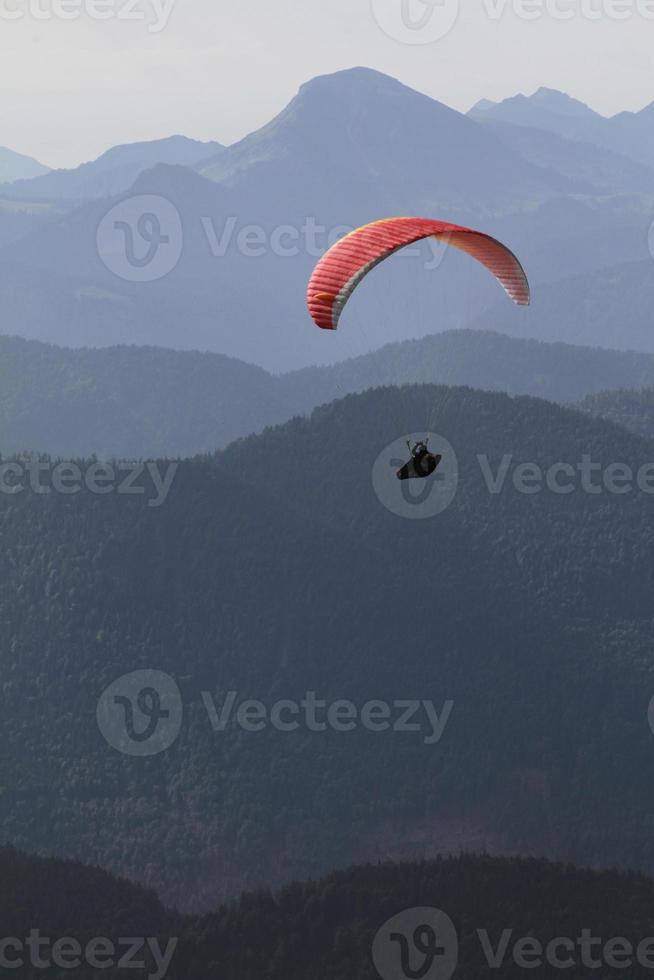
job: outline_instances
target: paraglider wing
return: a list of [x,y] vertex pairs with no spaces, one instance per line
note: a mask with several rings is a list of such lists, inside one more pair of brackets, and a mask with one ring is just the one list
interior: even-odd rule
[[400,249],[429,237],[435,237],[467,253],[480,262],[495,276],[507,294],[518,305],[528,305],[530,297],[529,286],[525,272],[515,255],[505,246],[494,238],[472,229],[440,221],[408,217],[385,219],[366,225],[347,235],[335,244],[319,261],[310,280],[307,296],[308,307],[315,324],[323,329],[336,330],[340,316],[349,298],[366,275],[378,264]]

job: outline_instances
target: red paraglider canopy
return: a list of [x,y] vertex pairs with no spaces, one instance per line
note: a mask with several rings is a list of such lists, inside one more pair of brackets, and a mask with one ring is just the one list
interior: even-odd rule
[[494,238],[472,229],[436,220],[406,217],[398,217],[373,222],[352,232],[339,241],[324,255],[315,268],[308,287],[307,302],[313,321],[323,329],[336,330],[340,316],[348,300],[361,281],[375,266],[400,249],[429,237],[434,237],[467,253],[480,262],[495,276],[511,299],[518,305],[529,305],[530,291],[526,275],[516,256],[505,246]]

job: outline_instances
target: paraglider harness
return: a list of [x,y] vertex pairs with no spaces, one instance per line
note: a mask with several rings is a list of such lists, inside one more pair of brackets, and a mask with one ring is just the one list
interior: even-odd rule
[[419,441],[412,445],[410,441],[407,441],[407,445],[411,454],[411,460],[408,462],[397,471],[397,476],[399,480],[414,479],[423,479],[432,475],[439,465],[442,460],[442,456],[430,452],[428,446],[428,438],[424,441]]
[[418,459],[428,453],[428,441],[418,441],[412,446],[410,441],[407,439],[407,445],[414,459]]

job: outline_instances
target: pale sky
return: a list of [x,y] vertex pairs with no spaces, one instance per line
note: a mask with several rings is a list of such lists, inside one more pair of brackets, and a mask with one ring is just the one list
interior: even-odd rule
[[0,144],[30,155],[51,166],[74,166],[116,144],[180,133],[200,139],[232,143],[269,120],[292,98],[300,84],[314,76],[358,65],[377,68],[463,112],[482,97],[498,100],[521,91],[529,94],[542,85],[563,90],[607,115],[626,109],[637,110],[654,100],[654,0],[0,0]]

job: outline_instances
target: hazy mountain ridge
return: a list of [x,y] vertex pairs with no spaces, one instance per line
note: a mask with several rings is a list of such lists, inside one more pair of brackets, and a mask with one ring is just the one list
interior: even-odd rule
[[497,118],[504,117],[521,125],[530,124],[533,120],[550,121],[550,125],[541,128],[551,128],[554,119],[562,126],[566,124],[572,126],[582,123],[595,124],[606,118],[581,101],[555,89],[541,86],[530,97],[520,93],[498,102],[488,102],[482,106],[478,102],[470,111],[470,115],[485,112]]
[[[354,70],[310,81],[278,118],[237,145],[223,150],[212,166],[203,168],[213,181],[185,167],[160,164],[140,174],[127,196],[153,195],[171,202],[182,222],[181,256],[173,272],[144,284],[112,271],[104,264],[96,233],[106,213],[124,197],[86,204],[0,250],[0,286],[3,292],[3,332],[71,346],[108,346],[125,343],[211,350],[277,371],[334,361],[365,350],[359,324],[376,323],[368,347],[468,325],[502,296],[486,272],[454,249],[435,256],[428,243],[416,256],[396,255],[354,296],[347,313],[354,348],[328,342],[311,327],[304,303],[305,283],[332,233],[392,212],[440,215],[476,225],[501,238],[520,255],[535,286],[604,268],[611,262],[645,261],[651,205],[641,193],[606,193],[641,183],[633,173],[620,177],[620,162],[612,154],[595,178],[587,149],[581,146],[584,175],[574,174],[575,158],[568,145],[560,158],[568,176],[556,170],[550,148],[533,150],[544,166],[531,163],[484,126],[374,71]],[[631,336],[623,340],[616,320],[604,316],[596,337],[585,320],[563,339],[639,349],[650,332],[647,288],[652,276],[643,264],[633,296]],[[261,243],[253,250],[243,239],[251,225]],[[274,244],[280,229],[287,229],[282,250]]]
[[654,334],[651,328],[651,311],[654,300],[654,261],[651,257],[645,261],[614,264],[600,270],[573,275],[554,283],[540,283],[534,287],[531,308],[519,311],[523,316],[516,315],[516,309],[507,304],[497,304],[475,318],[470,325],[472,329],[496,331],[513,336],[534,337],[547,341],[641,350],[644,354],[654,352]]
[[654,384],[654,355],[577,347],[474,331],[451,331],[421,340],[390,345],[378,351],[328,367],[315,367],[275,377],[259,368],[217,354],[134,347],[69,350],[15,338],[0,338],[0,451],[4,454],[30,449],[62,456],[137,458],[188,456],[222,448],[233,440],[313,410],[317,406],[375,386],[423,383],[462,385],[532,395],[560,402],[574,402],[612,388],[638,388]]
[[[431,174],[435,208],[445,202],[463,213],[478,209],[515,210],[535,197],[541,200],[565,189],[565,181],[556,175],[548,175],[508,153],[501,142],[455,110],[372,69],[357,68],[315,78],[304,84],[286,109],[262,129],[227,149],[215,163],[204,166],[203,175],[228,184],[239,177],[246,185],[286,172],[290,182],[283,188],[285,195],[293,190],[292,176],[299,171],[304,181],[313,174],[328,173],[332,181],[341,172],[351,186],[378,181],[383,161],[383,185],[389,199],[408,199],[407,189],[415,185],[425,194],[425,173]],[[370,199],[370,191],[360,199],[359,209]]]
[[123,145],[112,147],[95,160],[82,164],[77,168],[53,170],[28,180],[15,181],[9,188],[0,184],[0,195],[11,199],[29,201],[53,201],[73,204],[97,198],[111,197],[126,192],[142,172],[159,163],[192,166],[209,157],[217,155],[222,149],[221,144],[194,140],[181,136],[174,136],[163,139]]
[[0,449],[4,454],[31,448],[62,456],[89,456],[131,458],[192,455],[222,447],[234,439],[294,415],[292,398],[277,379],[256,367],[216,354],[177,352],[161,348],[123,348],[65,350],[31,341],[3,337],[0,341]]
[[531,96],[518,95],[481,109],[477,106],[470,111],[470,117],[482,121],[497,120],[549,130],[562,136],[607,148],[650,166],[654,166],[654,103],[650,103],[638,112],[625,111],[610,117],[603,116],[579,101],[555,90],[541,88]]
[[28,156],[16,152],[6,147],[0,147],[0,186],[6,183],[12,183],[19,180],[34,178],[47,173],[49,169],[38,161]]
[[487,126],[508,146],[527,160],[542,168],[549,168],[577,182],[581,193],[587,193],[589,185],[594,186],[598,193],[614,194],[619,193],[650,193],[654,179],[654,167],[634,161],[622,154],[607,148],[599,150],[597,146],[559,134],[553,130],[541,129],[502,120],[488,120],[480,113],[471,117]]

